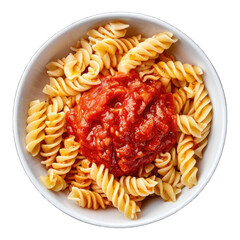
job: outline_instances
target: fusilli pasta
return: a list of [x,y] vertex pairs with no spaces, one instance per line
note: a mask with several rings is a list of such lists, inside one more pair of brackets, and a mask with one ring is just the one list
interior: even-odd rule
[[168,61],[167,63],[162,61],[160,61],[160,62],[154,65],[154,67],[156,71],[160,76],[174,78],[172,79],[177,79],[181,81],[186,81],[191,83],[192,82],[197,81],[201,83],[203,82],[202,80],[202,76],[203,72],[200,67],[189,65],[191,64],[183,64],[179,61],[174,62],[172,61]]
[[141,64],[141,62],[151,59],[157,58],[159,53],[161,53],[165,50],[169,48],[171,45],[177,41],[177,39],[173,37],[173,34],[169,32],[163,32],[165,33],[160,33],[156,35],[151,38],[148,38],[144,41],[140,43],[135,47],[133,48],[127,53],[125,55],[120,62],[118,66],[118,71],[127,73],[128,72],[132,69],[136,68],[137,66]]
[[178,154],[178,158],[179,168],[182,175],[181,180],[183,184],[189,188],[193,187],[192,186],[197,184],[197,172],[198,170],[196,166],[196,160],[193,158],[194,154],[193,146],[194,146],[193,138],[190,136],[182,133],[178,142],[177,152]]
[[41,162],[43,164],[47,166],[45,167],[50,167],[55,160],[61,145],[62,140],[62,136],[65,130],[65,113],[62,112],[58,113],[54,112],[48,114],[47,117],[45,132],[46,134],[45,138],[44,143],[41,144],[42,151],[40,152],[41,156],[45,158],[45,160]]
[[91,190],[81,189],[80,189],[76,187],[72,187],[72,189],[69,195],[68,194],[68,199],[75,201],[80,205],[78,206],[85,208],[85,207],[95,209],[93,210],[97,210],[100,206],[102,208],[106,208],[106,205],[103,198],[98,193],[90,191]]
[[30,107],[28,111],[27,125],[26,130],[27,134],[26,137],[26,150],[32,154],[32,156],[35,156],[39,153],[40,149],[40,143],[45,139],[45,135],[44,130],[46,126],[45,124],[46,114],[46,101],[40,102],[40,100],[37,100],[30,102]]
[[153,179],[149,178],[139,178],[128,176],[122,176],[119,181],[122,187],[124,188],[125,192],[133,196],[140,196],[144,197],[154,193],[154,188],[157,183]]
[[176,197],[181,191],[181,189],[174,187],[170,184],[165,182],[163,182],[161,178],[158,177],[154,180],[158,182],[156,186],[155,187],[155,194],[159,196],[165,201],[171,201],[175,202],[176,201]]
[[[147,38],[137,35],[132,36],[127,33],[129,25],[120,21],[114,21],[87,32],[87,38],[81,38],[71,48],[72,52],[57,60],[52,60],[45,66],[50,82],[44,86],[43,93],[47,95],[45,101],[36,100],[31,102],[28,112],[26,132],[26,150],[34,156],[40,155],[42,164],[47,168],[47,176],[39,176],[42,183],[49,189],[56,192],[64,190],[69,191],[68,199],[76,201],[80,207],[90,208],[95,210],[100,208],[115,207],[129,219],[136,219],[142,202],[150,197],[159,196],[165,201],[175,201],[185,185],[190,188],[197,184],[197,160],[203,158],[203,151],[207,145],[213,116],[211,101],[203,81],[203,72],[201,68],[188,63],[183,63],[165,52],[178,40],[171,32],[162,32]],[[141,137],[137,136],[136,147],[137,156],[134,163],[135,171],[128,176],[124,169],[122,175],[113,175],[112,167],[118,159],[124,153],[117,167],[129,167],[132,159],[128,160],[133,152],[130,145],[124,142],[134,132]],[[96,101],[96,108],[88,98],[86,106],[91,110],[90,114],[84,114],[84,102],[86,94],[96,91],[100,86],[104,92],[106,83],[113,87],[121,80],[121,87],[113,91],[116,97],[112,99],[109,93],[98,101],[96,96],[92,98]],[[144,117],[136,131],[123,132],[122,124],[126,129],[129,122],[138,124],[138,120],[130,109],[136,106],[142,108],[136,113]],[[167,135],[166,141],[160,134],[155,138],[158,132],[151,135],[151,128],[162,126],[161,132],[167,131],[171,126],[167,124],[168,119],[174,127],[172,134],[174,139]],[[93,144],[99,150],[96,158],[92,159],[83,150],[86,143]],[[124,89],[126,85],[133,84],[128,80],[128,76],[138,79],[133,85],[132,93]],[[160,120],[165,118],[163,108],[169,109],[167,105],[171,105],[172,114],[166,117],[166,123]],[[78,136],[78,132],[85,131],[85,127],[90,129],[85,139]],[[162,90],[164,97],[151,95],[151,91]],[[83,127],[79,128],[80,120],[73,117],[83,114]],[[167,144],[171,139],[172,143],[169,147],[158,149],[161,143]],[[108,164],[107,155],[111,155],[112,164]],[[102,149],[110,142],[109,151]],[[92,113],[94,121],[86,121]],[[151,86],[145,95],[144,86]],[[104,113],[102,106],[112,110]],[[155,112],[158,118],[150,122]],[[118,151],[113,149],[117,144],[121,145]],[[145,144],[141,142],[145,135],[147,140]],[[150,150],[140,149],[141,144]],[[118,132],[116,126],[121,123],[121,127]],[[68,124],[74,120],[74,127]],[[115,117],[114,112],[122,113]],[[125,105],[129,108],[124,108],[120,105]],[[91,147],[91,154],[95,150]],[[103,131],[96,129],[101,127]]]
[[115,180],[113,175],[108,173],[108,169],[105,168],[103,164],[99,167],[94,163],[93,162],[91,169],[91,178],[97,182],[98,186],[100,186],[107,197],[120,212],[124,213],[124,214],[127,218],[134,219],[137,217],[136,213],[141,211],[140,210],[139,208],[134,201],[130,199],[129,195],[125,193],[124,188],[120,186],[120,183],[116,180]]
[[112,22],[107,24],[103,27],[101,26],[96,30],[97,29],[92,29],[87,32],[88,38],[92,44],[96,43],[97,41],[102,40],[106,38],[110,38],[115,39],[124,37],[129,26],[129,25],[119,21],[115,21],[117,22]]
[[66,189],[67,185],[63,177],[56,174],[53,170],[54,169],[49,169],[48,172],[48,176],[40,176],[40,179],[46,188],[50,189],[56,192]]

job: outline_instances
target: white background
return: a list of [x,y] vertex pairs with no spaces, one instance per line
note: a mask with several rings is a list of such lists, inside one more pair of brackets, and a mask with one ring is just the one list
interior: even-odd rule
[[[125,0],[117,1],[110,0],[88,1],[73,0],[41,1],[9,1],[0,2],[0,24],[1,42],[0,46],[1,106],[1,132],[0,139],[1,155],[0,176],[1,180],[0,215],[1,221],[0,239],[80,239],[84,237],[90,239],[104,239],[108,238],[121,239],[125,238],[138,239],[216,239],[223,237],[230,239],[239,239],[240,192],[239,183],[240,174],[239,141],[240,135],[239,118],[240,104],[239,100],[240,90],[240,30],[239,26],[240,18],[238,0],[218,1],[188,1],[184,0],[154,1]],[[80,222],[64,214],[49,203],[34,187],[24,172],[17,155],[14,144],[12,130],[12,111],[14,96],[18,82],[23,71],[30,58],[41,45],[55,33],[73,22],[85,17],[98,13],[112,11],[129,11],[143,13],[157,17],[179,28],[189,36],[203,49],[210,59],[218,72],[224,88],[228,105],[228,130],[227,139],[222,157],[217,169],[209,183],[196,199],[183,209],[162,221],[141,227],[125,229],[112,229],[94,226]]]

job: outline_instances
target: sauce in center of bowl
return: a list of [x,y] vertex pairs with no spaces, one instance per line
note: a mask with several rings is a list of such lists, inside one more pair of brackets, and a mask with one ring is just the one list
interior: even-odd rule
[[137,72],[132,71],[128,74],[119,73],[114,76],[100,76],[101,84],[92,88],[88,92],[84,92],[77,106],[67,112],[66,116],[68,135],[74,135],[80,143],[80,150],[83,155],[91,161],[99,164],[103,163],[115,177],[126,175],[133,175],[138,169],[142,165],[153,161],[158,153],[167,151],[176,143],[177,137],[177,126],[175,108],[172,93],[166,93],[165,87],[159,81],[150,81],[142,82]]

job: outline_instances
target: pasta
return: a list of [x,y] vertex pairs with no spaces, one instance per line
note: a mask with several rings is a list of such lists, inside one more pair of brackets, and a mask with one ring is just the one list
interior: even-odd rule
[[154,65],[154,67],[159,75],[165,77],[169,77],[183,81],[185,80],[190,83],[196,81],[201,83],[202,82],[202,78],[201,76],[203,73],[201,69],[199,67],[193,66],[189,64],[183,64],[179,61],[173,62],[174,61],[169,61],[166,63],[162,61],[161,61]]
[[183,88],[180,88],[177,92],[173,93],[173,96],[176,108],[176,112],[177,114],[180,113],[180,112],[185,104],[187,100],[187,94]]
[[46,113],[46,104],[43,100],[41,103],[39,99],[34,101],[30,102],[30,107],[28,111],[27,125],[26,130],[27,133],[26,138],[26,150],[32,154],[32,156],[36,156],[39,153],[40,149],[40,144],[45,138],[44,130],[46,125],[45,122],[46,116],[45,111]]
[[155,164],[158,169],[158,172],[161,177],[162,175],[162,181],[165,182],[169,183],[171,186],[176,187],[174,186],[179,186],[181,185],[180,178],[181,178],[180,174],[174,167],[173,162],[171,158],[171,154],[168,152],[166,153],[161,153],[159,157],[155,159]]
[[197,123],[195,119],[191,116],[187,115],[177,115],[177,121],[179,129],[184,133],[190,135],[194,135],[192,136],[196,137],[200,138],[201,137],[201,133],[204,129],[206,126],[206,124],[202,123]]
[[194,97],[194,106],[195,110],[194,117],[198,123],[203,123],[207,125],[212,119],[212,106],[210,100],[210,99],[208,96],[208,94],[203,84],[201,84],[196,92],[195,96]]
[[136,218],[136,213],[140,211],[139,207],[136,204],[133,200],[130,200],[130,198],[128,194],[124,192],[124,188],[120,186],[120,183],[116,180],[115,180],[113,175],[108,173],[108,169],[105,169],[104,165],[100,165],[99,169],[95,163],[92,164],[91,172],[90,174],[92,179],[96,181],[97,185],[102,188],[103,191],[106,195],[109,200],[112,201],[113,205],[118,208],[119,211],[124,213],[124,214],[127,218],[134,219]]
[[41,144],[42,151],[40,152],[41,156],[45,158],[46,159],[40,163],[47,165],[46,166],[46,167],[50,167],[55,160],[58,152],[59,151],[62,140],[62,136],[65,130],[65,113],[61,112],[60,113],[52,112],[54,113],[49,113],[47,116],[45,132],[45,142]]
[[179,168],[182,175],[181,177],[182,183],[188,187],[189,188],[193,187],[192,186],[197,184],[197,179],[196,175],[198,170],[195,165],[196,165],[196,160],[193,158],[194,154],[194,150],[192,149],[194,145],[193,139],[190,135],[186,135],[182,133],[178,142],[177,153],[178,151],[178,158]]
[[85,189],[89,190],[92,183],[92,179],[90,177],[90,162],[86,159],[85,159],[81,161],[81,162],[77,168],[76,167],[77,171],[76,174],[74,176],[74,181],[72,181],[69,187],[71,190],[73,186],[76,187],[83,189]]
[[139,178],[128,176],[122,176],[120,179],[120,185],[124,188],[125,192],[133,196],[140,196],[144,197],[154,193],[154,188],[157,183],[153,179],[149,178],[143,179],[145,178]]
[[159,196],[165,201],[171,201],[175,202],[176,201],[176,197],[181,191],[181,189],[179,188],[174,187],[170,184],[162,181],[162,179],[157,177],[155,180],[157,181],[157,185],[155,187],[155,194]]
[[68,199],[75,201],[82,207],[92,208],[92,209],[96,210],[100,207],[102,208],[106,208],[106,205],[103,198],[98,193],[90,191],[91,190],[80,189],[76,187],[73,187],[69,195],[68,194]]
[[179,40],[170,32],[161,32],[149,37],[138,35],[130,36],[127,32],[129,25],[121,21],[114,21],[88,31],[85,39],[81,38],[71,48],[71,52],[60,59],[50,61],[46,66],[46,71],[50,81],[42,88],[47,99],[31,101],[28,112],[26,131],[26,150],[33,156],[40,155],[41,163],[47,170],[47,176],[40,176],[40,180],[47,189],[57,192],[65,190],[68,194],[68,199],[74,201],[81,207],[95,210],[110,207],[115,207],[129,219],[136,219],[141,212],[140,208],[145,200],[151,197],[157,197],[162,200],[175,202],[184,187],[191,188],[197,184],[198,178],[198,160],[202,158],[208,142],[208,137],[211,131],[211,123],[213,116],[211,101],[204,83],[204,77],[202,69],[198,66],[181,62],[175,55],[165,52]]
[[54,61],[47,64],[46,67],[48,70],[47,72],[49,76],[54,77],[59,77],[64,76],[64,59],[60,60],[59,58],[57,61]]
[[124,37],[129,26],[129,25],[119,21],[115,21],[117,22],[112,22],[105,25],[104,27],[100,26],[97,30],[95,29],[91,29],[91,30],[87,32],[88,38],[92,44],[98,42],[96,41],[102,40],[108,38],[116,39]]
[[45,186],[47,188],[52,190],[56,192],[66,189],[67,185],[65,181],[62,176],[59,176],[59,175],[55,173],[53,169],[49,169],[48,172],[48,176],[40,176],[40,179]]
[[123,57],[118,66],[118,70],[121,72],[128,72],[142,63],[140,62],[146,61],[150,59],[157,58],[160,53],[167,49],[174,43],[178,40],[174,38],[172,33],[168,32],[163,32],[165,33],[160,33],[156,35],[151,38],[148,38],[144,41],[140,43],[135,47],[133,48]]
[[93,50],[100,52],[103,56],[106,52],[112,55],[114,55],[117,53],[122,55],[127,52],[138,44],[140,39],[141,39],[141,35],[137,35],[139,36],[134,36],[130,38],[116,39],[104,39],[101,41],[96,42],[95,46],[94,44],[93,46]]
[[74,142],[74,137],[69,137],[64,140],[64,148],[61,148],[59,151],[60,155],[56,157],[56,162],[53,162],[52,164],[52,168],[53,168],[55,173],[59,175],[63,175],[67,174],[70,170],[75,161],[78,154],[79,145],[80,144],[75,141]]

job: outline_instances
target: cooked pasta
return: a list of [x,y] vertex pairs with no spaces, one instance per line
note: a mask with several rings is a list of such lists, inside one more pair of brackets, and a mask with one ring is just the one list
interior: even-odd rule
[[169,32],[163,32],[165,33],[160,33],[152,37],[153,38],[148,38],[144,41],[140,43],[135,47],[133,48],[123,57],[118,66],[118,70],[121,72],[125,72],[126,73],[135,68],[139,65],[141,64],[141,62],[156,58],[159,56],[157,55],[161,53],[165,50],[168,49],[171,45],[177,41],[177,39],[173,37],[173,34]]
[[41,102],[39,101],[41,100],[37,100],[30,102],[30,107],[28,111],[27,125],[26,130],[27,133],[26,138],[26,150],[32,154],[32,156],[36,156],[39,153],[40,149],[40,143],[45,139],[45,135],[44,130],[46,126],[45,122],[46,116],[45,111],[46,113],[46,105],[45,101]]
[[174,187],[170,184],[165,182],[163,182],[161,178],[158,177],[154,180],[157,181],[157,185],[155,187],[155,194],[159,196],[165,201],[171,201],[175,202],[176,201],[176,197],[181,191],[181,189],[179,188]]
[[154,73],[154,69],[147,69],[145,70],[139,71],[139,75],[143,82],[146,82],[148,80],[159,80],[160,78],[159,76]]
[[57,61],[53,61],[48,63],[46,66],[48,75],[51,77],[60,77],[64,76],[64,59],[60,60],[59,58]]
[[157,73],[161,76],[166,77],[170,77],[174,79],[177,79],[181,81],[186,81],[191,83],[192,82],[197,81],[201,83],[202,81],[202,76],[203,72],[200,67],[189,65],[191,64],[183,64],[179,61],[173,62],[174,61],[169,61],[166,63],[162,61],[161,61],[154,65],[154,67]]
[[40,152],[41,156],[45,158],[41,163],[45,165],[47,166],[45,167],[50,167],[55,160],[61,145],[62,140],[62,136],[65,130],[65,113],[62,112],[58,113],[54,112],[48,114],[47,117],[45,132],[46,137],[45,135],[44,143],[41,144],[41,147],[42,151]]
[[127,52],[138,44],[140,39],[141,39],[141,35],[137,35],[129,38],[111,39],[104,39],[101,41],[97,41],[95,45],[93,45],[93,50],[94,50],[101,53],[101,55],[104,55],[106,52],[110,54],[111,55],[120,54],[122,55]]
[[197,161],[203,157],[211,129],[211,123],[213,116],[211,101],[204,83],[202,68],[188,63],[183,63],[174,56],[171,47],[178,39],[170,32],[161,32],[151,36],[131,35],[127,32],[129,24],[119,21],[115,21],[88,31],[86,39],[82,38],[70,47],[71,52],[60,58],[51,60],[46,66],[46,71],[50,81],[43,87],[43,92],[46,96],[45,101],[35,100],[30,102],[26,130],[26,150],[33,156],[39,155],[41,162],[47,170],[47,176],[40,176],[40,180],[46,188],[55,192],[63,191],[68,192],[68,199],[74,201],[81,207],[96,210],[100,208],[115,207],[129,219],[136,219],[142,205],[147,198],[156,197],[164,201],[176,201],[183,187],[192,188],[197,184],[198,165]]
[[194,135],[192,136],[200,138],[202,132],[206,126],[206,124],[204,123],[197,123],[193,117],[188,115],[177,115],[177,121],[179,129],[184,133],[190,135]]
[[175,168],[172,160],[171,155],[168,151],[167,153],[161,153],[160,156],[155,159],[155,166],[157,167],[159,175],[162,176],[162,181],[168,183],[174,187],[177,186],[179,187],[181,185],[180,183],[179,185],[181,176],[180,174]]
[[77,172],[74,176],[74,180],[70,182],[72,183],[70,184],[69,188],[70,186],[70,190],[73,186],[81,189],[88,189],[89,191],[90,187],[91,183],[92,185],[92,179],[90,178],[90,174],[83,171],[81,167],[78,166],[77,168]]
[[157,183],[153,179],[149,178],[139,178],[128,176],[122,176],[119,181],[121,186],[124,188],[125,192],[133,196],[140,196],[144,197],[154,193],[154,188]]
[[129,26],[129,25],[119,21],[117,21],[115,22],[107,23],[104,27],[101,26],[97,29],[91,29],[91,30],[87,32],[88,38],[92,44],[96,43],[97,41],[102,40],[107,38],[116,39],[124,37],[127,31],[127,29]]
[[62,98],[63,97],[57,96],[55,97],[54,97],[50,99],[51,103],[49,102],[48,106],[47,107],[47,116],[50,113],[57,113],[63,110],[64,105],[65,103]]
[[154,164],[150,163],[149,164],[143,165],[138,169],[137,176],[140,177],[146,178],[151,176],[152,175],[152,171],[154,168]]
[[79,204],[80,207],[87,208],[91,208],[95,210],[96,210],[100,207],[102,208],[106,208],[106,205],[103,198],[98,193],[90,191],[91,190],[81,189],[80,189],[76,187],[72,187],[72,189],[69,195],[68,194],[68,199],[75,201]]
[[40,179],[46,188],[50,189],[56,192],[66,189],[67,185],[63,177],[56,174],[53,170],[54,169],[49,169],[48,172],[48,176],[40,176]]
[[195,96],[194,97],[194,106],[195,110],[194,117],[198,123],[203,123],[207,125],[212,119],[212,107],[211,102],[206,89],[205,88],[203,84],[201,84],[196,92]]
[[75,161],[78,154],[79,146],[79,142],[78,144],[75,140],[74,142],[74,137],[69,137],[65,139],[64,140],[64,147],[59,150],[60,156],[59,154],[56,158],[56,162],[54,162],[52,163],[52,167],[55,173],[59,175],[63,175],[67,174],[70,170]]
[[173,97],[174,99],[176,112],[177,114],[180,113],[180,112],[185,104],[187,100],[187,95],[186,91],[182,88],[179,88],[179,90],[177,92],[173,93]]
[[203,156],[203,151],[206,146],[207,146],[208,140],[208,136],[210,132],[210,124],[208,124],[206,128],[203,130],[202,134],[203,135],[199,138],[194,137],[194,142],[195,146],[198,146],[196,147],[195,147],[194,151],[196,156],[200,158],[204,157]]
[[118,208],[119,211],[123,213],[126,217],[130,219],[134,219],[137,218],[137,212],[141,212],[139,208],[134,201],[130,199],[129,194],[125,193],[124,189],[117,180],[115,180],[113,175],[108,173],[108,169],[106,169],[103,164],[99,167],[94,163],[93,162],[91,169],[91,178],[96,181],[97,185],[101,187],[103,191],[106,195],[109,200],[112,201],[114,207]]
[[184,115],[188,115],[193,117],[195,111],[194,109],[194,105],[193,100],[189,99],[188,98],[182,110],[182,114]]
[[193,146],[194,146],[193,138],[190,136],[183,133],[182,133],[178,142],[177,153],[178,151],[178,158],[179,168],[182,175],[181,178],[181,182],[190,189],[192,186],[197,184],[197,177],[196,175],[198,170],[196,166],[196,160],[193,158],[194,154]]
[[65,80],[61,77],[56,78],[50,77],[50,83],[46,85],[43,89],[43,93],[44,93],[52,97],[57,96],[72,96],[76,95],[80,92],[85,91],[90,89],[90,86],[84,85],[79,86],[78,90],[80,91],[78,93],[77,89],[74,89],[74,86],[71,81],[69,81]]

